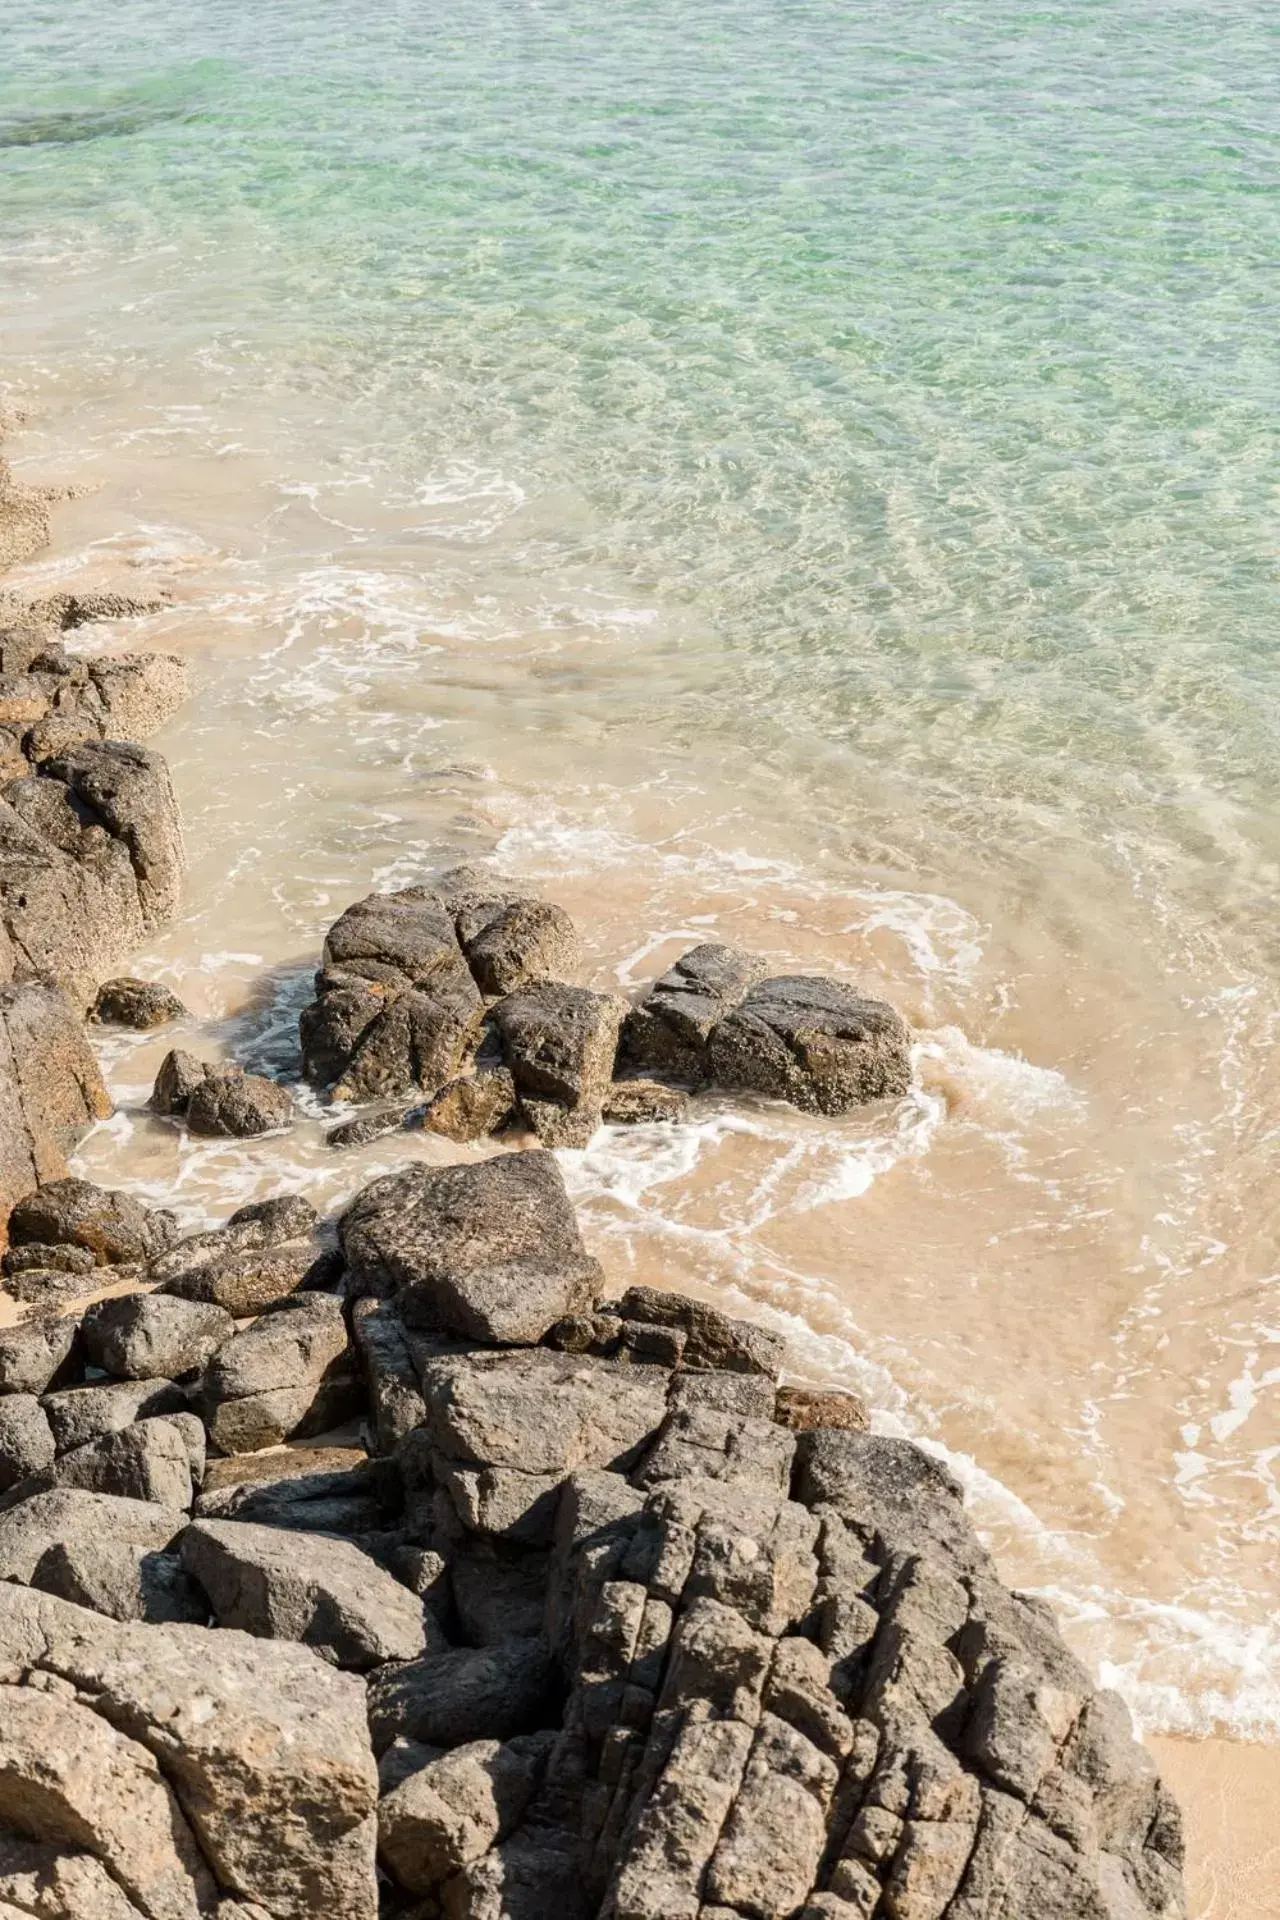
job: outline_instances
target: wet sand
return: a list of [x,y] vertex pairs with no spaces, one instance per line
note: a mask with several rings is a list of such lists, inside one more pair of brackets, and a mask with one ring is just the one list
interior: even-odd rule
[[1145,1742],[1182,1806],[1187,1837],[1188,1920],[1271,1920],[1280,1915],[1280,1751],[1215,1739],[1194,1741],[1152,1736]]

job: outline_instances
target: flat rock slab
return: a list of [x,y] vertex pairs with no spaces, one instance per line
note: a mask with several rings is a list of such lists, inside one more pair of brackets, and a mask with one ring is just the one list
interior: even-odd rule
[[188,1514],[179,1507],[167,1508],[137,1500],[72,1489],[55,1488],[34,1494],[20,1504],[0,1514],[0,1580],[29,1583],[46,1550],[60,1542],[121,1539],[155,1551],[168,1547],[188,1524]]
[[222,1889],[261,1906],[272,1920],[371,1920],[377,1909],[374,1856],[377,1774],[366,1731],[364,1685],[357,1677],[336,1671],[297,1643],[264,1641],[230,1630],[120,1624],[43,1594],[0,1585],[0,1685],[13,1686],[34,1669],[57,1676],[94,1700],[93,1717],[122,1730],[157,1761],[183,1815],[199,1833],[204,1857]]
[[459,1463],[518,1470],[527,1475],[563,1474],[585,1467],[607,1468],[631,1460],[662,1423],[667,1411],[667,1375],[660,1369],[598,1361],[541,1349],[440,1358],[425,1365],[422,1376],[432,1439],[444,1456]]
[[334,1665],[363,1672],[388,1660],[410,1660],[425,1650],[427,1621],[421,1601],[353,1544],[333,1538],[282,1533],[271,1527],[232,1521],[200,1520],[186,1531],[180,1547],[183,1566],[203,1587],[221,1627],[236,1627],[265,1638],[301,1641]]
[[373,1294],[396,1294],[406,1322],[486,1342],[535,1344],[558,1319],[587,1309],[601,1283],[601,1269],[584,1249],[560,1169],[551,1154],[533,1151],[499,1156],[477,1164],[436,1168],[415,1167],[374,1182],[359,1195],[340,1223],[342,1245],[357,1288]]

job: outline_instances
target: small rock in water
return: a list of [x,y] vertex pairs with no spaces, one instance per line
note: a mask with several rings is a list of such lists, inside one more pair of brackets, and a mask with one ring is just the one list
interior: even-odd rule
[[213,1136],[252,1137],[289,1128],[297,1114],[291,1096],[274,1081],[235,1068],[210,1073],[190,1092],[185,1113],[191,1132]]
[[478,1062],[474,1074],[454,1079],[440,1091],[422,1112],[421,1123],[426,1130],[463,1143],[490,1136],[505,1127],[514,1117],[516,1106],[515,1083],[508,1069],[494,1061]]
[[325,1145],[335,1149],[360,1147],[404,1129],[406,1115],[402,1109],[398,1108],[389,1112],[359,1116],[338,1125],[325,1133]]
[[98,1023],[120,1026],[140,1031],[147,1031],[176,1020],[188,1017],[187,1010],[171,991],[158,983],[125,977],[106,982],[99,990],[90,1017]]
[[167,1054],[160,1067],[149,1102],[152,1111],[163,1116],[180,1116],[185,1114],[192,1094],[215,1069],[188,1051],[176,1049]]

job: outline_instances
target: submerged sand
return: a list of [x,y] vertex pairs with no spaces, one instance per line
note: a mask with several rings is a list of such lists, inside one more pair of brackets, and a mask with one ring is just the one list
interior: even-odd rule
[[1271,1920],[1280,1914],[1280,1750],[1215,1739],[1189,1740],[1152,1736],[1145,1742],[1182,1807],[1188,1842],[1187,1870],[1188,1920]]

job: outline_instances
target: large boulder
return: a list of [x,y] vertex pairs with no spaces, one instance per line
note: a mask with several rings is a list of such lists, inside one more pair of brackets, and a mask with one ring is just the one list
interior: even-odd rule
[[374,895],[348,909],[329,931],[317,980],[317,999],[301,1014],[300,1031],[304,1071],[313,1084],[330,1089],[335,1099],[380,1099],[417,1088],[433,1093],[457,1075],[473,1055],[481,1033],[483,1002],[458,944],[452,915],[432,892],[417,887],[391,896]]
[[537,1151],[500,1156],[474,1165],[411,1168],[372,1183],[358,1196],[340,1223],[341,1242],[356,1286],[370,1294],[396,1294],[407,1322],[486,1342],[536,1343],[560,1318],[586,1310],[602,1282],[600,1267],[585,1251],[558,1165],[550,1153]]
[[19,1393],[40,1394],[60,1384],[71,1372],[78,1356],[80,1331],[79,1322],[73,1318],[42,1318],[16,1326],[0,1327],[0,1394]]
[[299,1640],[334,1665],[364,1672],[389,1660],[410,1660],[425,1650],[427,1617],[420,1601],[351,1542],[315,1535],[307,1536],[244,1522],[201,1520],[186,1531],[181,1544],[182,1565],[204,1588],[220,1626],[238,1628],[269,1639]]
[[187,1574],[177,1553],[154,1550],[137,1542],[108,1536],[77,1533],[48,1547],[37,1563],[29,1584],[33,1587],[116,1620],[151,1623],[184,1622],[204,1625],[209,1617],[209,1603],[202,1589]]
[[[189,1823],[218,1888],[258,1907],[272,1920],[372,1920],[377,1911],[374,1859],[377,1774],[365,1727],[364,1683],[327,1665],[297,1643],[270,1643],[230,1630],[212,1632],[196,1626],[119,1624],[46,1595],[0,1586],[0,1684],[48,1701],[54,1716],[67,1711],[67,1700],[21,1685],[34,1668],[76,1689],[86,1715],[153,1757],[177,1807],[170,1831]],[[95,1757],[86,1770],[91,1789],[109,1792],[114,1774],[90,1746],[86,1730],[83,1749]]]
[[120,1431],[140,1420],[183,1413],[188,1403],[182,1389],[170,1380],[150,1379],[91,1382],[58,1390],[45,1396],[43,1403],[59,1452],[67,1452],[103,1435]]
[[611,1084],[625,1004],[619,997],[556,982],[540,982],[510,994],[493,1008],[492,1018],[527,1121],[548,1146],[584,1147],[601,1123],[603,1103]]
[[43,1474],[49,1485],[126,1498],[173,1508],[190,1508],[194,1496],[191,1439],[178,1423],[190,1417],[181,1414],[174,1420],[157,1416],[102,1435],[62,1455]]
[[181,1533],[189,1519],[182,1509],[160,1507],[146,1502],[66,1488],[56,1488],[35,1494],[0,1514],[0,1581],[30,1582],[47,1549],[56,1544],[83,1541],[89,1544],[110,1539],[124,1540],[152,1550],[163,1550]]
[[187,1300],[215,1304],[238,1318],[257,1315],[294,1294],[304,1281],[314,1276],[323,1257],[313,1233],[318,1223],[314,1209],[298,1195],[241,1208],[223,1227],[187,1237],[150,1262],[146,1277],[165,1292]]
[[829,977],[801,975],[766,978],[767,966],[758,956],[718,944],[705,944],[688,951],[626,1016],[619,1057],[630,1070],[655,1072],[689,1084],[763,1094],[812,1111],[838,1115],[867,1102],[905,1094],[911,1079],[909,1028],[893,1008]]
[[[67,1177],[67,1155],[90,1125],[111,1114],[113,1107],[90,1047],[65,995],[50,983],[29,980],[0,987],[0,1217],[6,1217],[13,1203],[43,1183]],[[4,866],[3,821],[0,817],[0,873]],[[3,888],[0,880],[0,914]]]
[[541,1782],[552,1736],[534,1734],[508,1741],[484,1740],[468,1743],[413,1770],[386,1793],[379,1806],[379,1854],[399,1885],[413,1892],[426,1893],[487,1851],[518,1825]]
[[458,916],[457,925],[465,956],[481,992],[490,997],[501,997],[536,982],[562,977],[576,968],[581,956],[580,942],[570,917],[558,906],[531,898],[515,898],[486,914],[471,908]]
[[503,1469],[530,1476],[563,1475],[580,1468],[629,1465],[663,1422],[667,1406],[667,1376],[661,1369],[604,1362],[535,1348],[440,1357],[424,1364],[422,1378],[432,1443],[452,1462]]
[[201,1920],[212,1908],[217,1894],[194,1831],[153,1754],[86,1704],[12,1681],[0,1686],[0,1824],[38,1841],[66,1840],[86,1847],[147,1920]]
[[38,1399],[31,1394],[11,1394],[0,1397],[0,1494],[5,1492],[52,1463],[56,1449],[48,1418]]
[[233,1316],[214,1303],[192,1301],[162,1293],[133,1293],[97,1302],[84,1311],[82,1326],[87,1355],[92,1364],[115,1376],[135,1380],[171,1380],[202,1367],[235,1332]]

